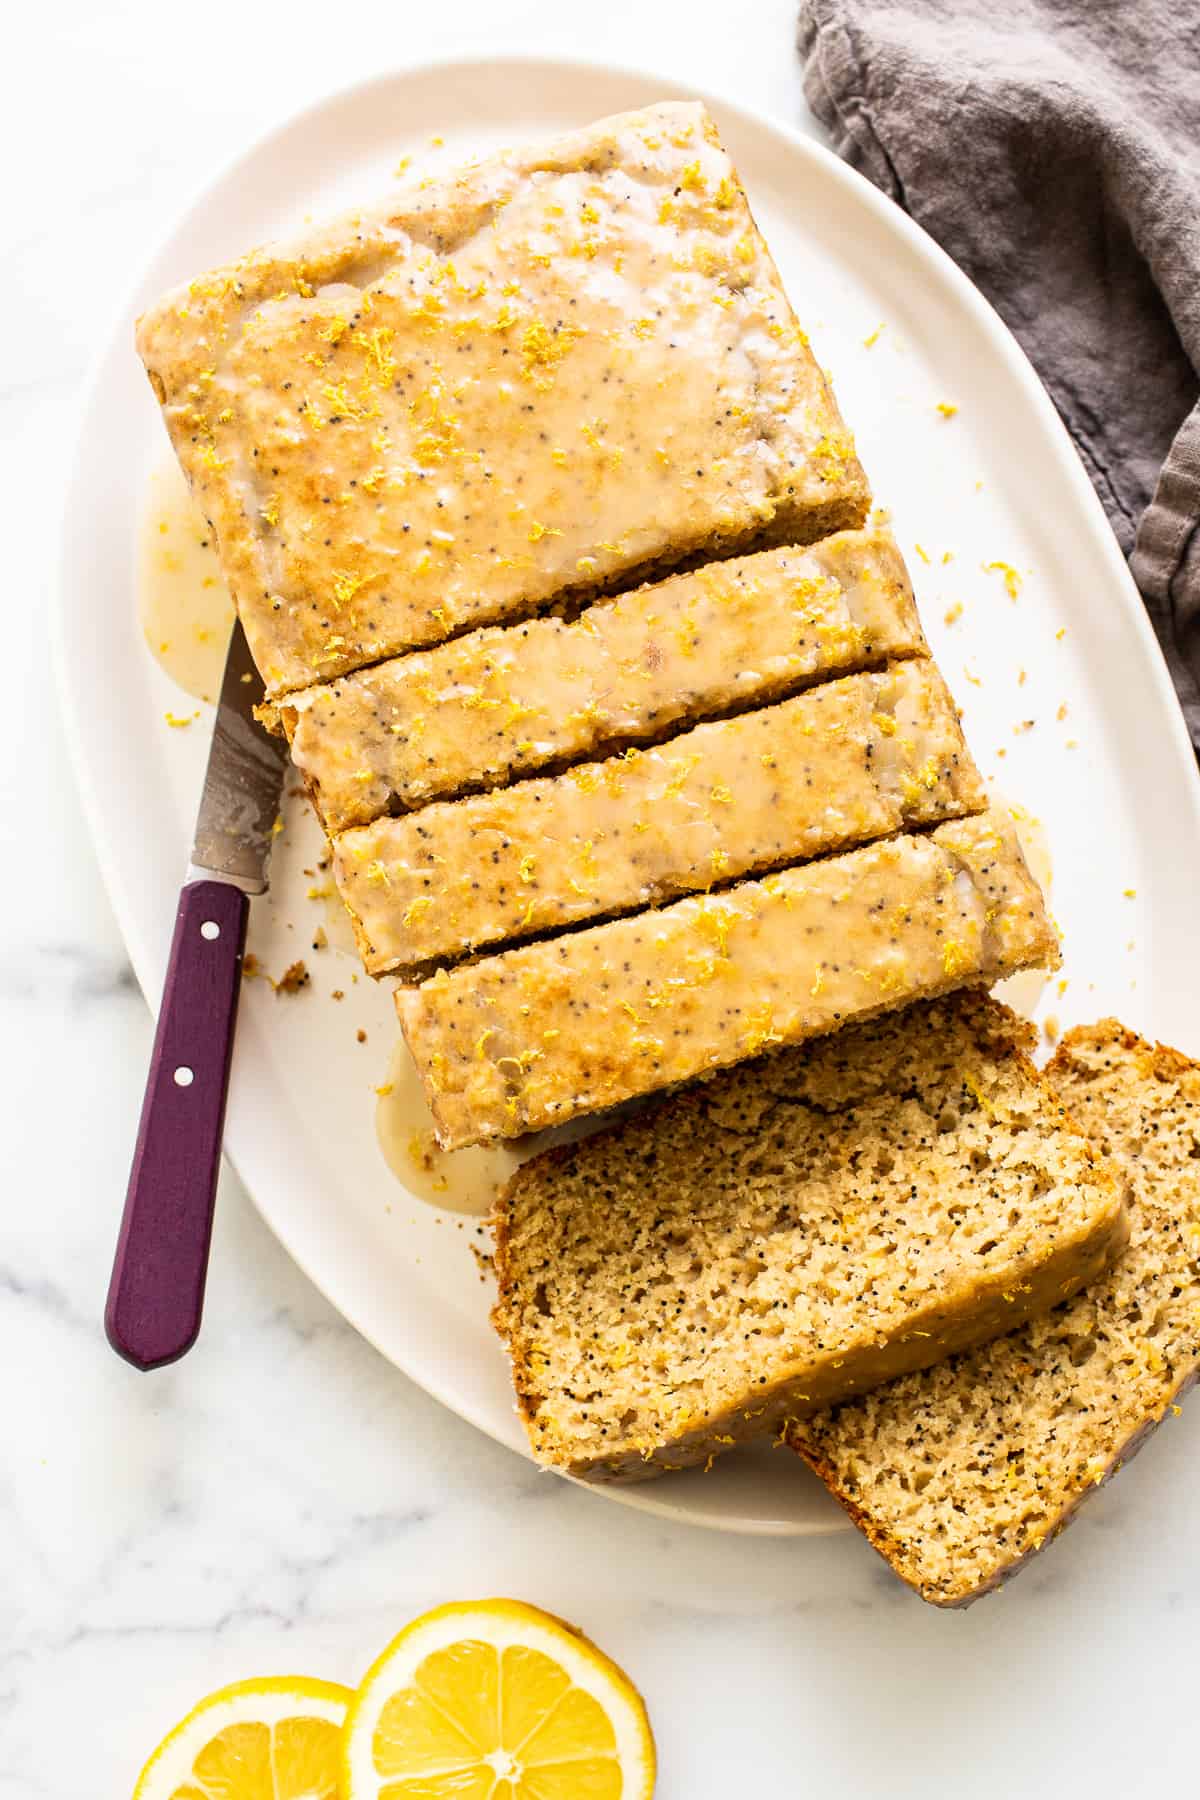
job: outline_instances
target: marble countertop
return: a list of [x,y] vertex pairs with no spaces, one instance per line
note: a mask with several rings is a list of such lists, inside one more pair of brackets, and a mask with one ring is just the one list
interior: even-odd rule
[[105,303],[206,176],[249,138],[320,93],[393,63],[498,48],[595,53],[712,85],[794,122],[805,119],[788,0],[755,0],[740,10],[697,0],[509,1],[503,37],[483,0],[433,8],[361,2],[349,16],[211,0],[202,13],[126,0],[101,8],[69,3],[25,12],[1,120],[7,233],[0,341],[0,469],[9,547],[0,821],[6,879],[0,892],[0,1017],[6,1192],[0,1240],[0,1366],[5,1370],[5,1452],[0,1469],[0,1796],[26,1800],[125,1795],[157,1735],[208,1688],[247,1674],[300,1670],[350,1681],[410,1614],[449,1597],[512,1593],[577,1620],[629,1669],[646,1694],[661,1743],[661,1800],[743,1793],[902,1797],[1178,1793],[1193,1776],[1192,1688],[1200,1577],[1192,1488],[1200,1460],[1200,1409],[1195,1402],[1017,1585],[967,1614],[940,1615],[911,1598],[852,1533],[801,1542],[730,1538],[668,1525],[543,1476],[439,1407],[359,1340],[287,1259],[230,1173],[222,1181],[205,1334],[187,1361],[147,1379],[120,1364],[105,1347],[99,1318],[150,1043],[150,1022],[100,885],[66,757],[48,661],[47,622],[62,474],[88,360],[103,333]]

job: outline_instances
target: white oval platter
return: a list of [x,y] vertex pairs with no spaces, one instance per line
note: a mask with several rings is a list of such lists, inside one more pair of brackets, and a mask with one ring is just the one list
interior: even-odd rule
[[[939,249],[888,201],[808,138],[705,95],[718,120],[799,314],[832,378],[875,488],[910,559],[929,635],[964,712],[969,741],[998,792],[1036,813],[1053,854],[1052,905],[1066,938],[1065,987],[1044,992],[1039,1009],[1066,1024],[1111,1012],[1165,1040],[1200,1048],[1200,961],[1195,954],[1196,893],[1200,893],[1200,782],[1159,651],[1100,507],[1053,408],[1004,325]],[[403,154],[439,162],[542,136],[682,90],[658,77],[614,68],[514,58],[410,68],[334,96],[269,135],[215,181],[163,244],[120,316],[91,383],[65,515],[56,637],[64,710],[102,868],[140,983],[156,1005],[207,747],[207,712],[187,731],[163,723],[181,698],[146,653],[136,612],[136,524],[150,468],[163,458],[164,434],[131,341],[134,315],[163,289],[313,217],[385,190]],[[490,1294],[470,1252],[478,1227],[414,1200],[388,1170],[377,1147],[373,1111],[395,1033],[390,998],[333,951],[309,954],[312,988],[287,1000],[255,981],[244,993],[227,1126],[227,1152],[265,1218],[315,1283],[383,1354],[458,1414],[523,1453],[503,1355],[486,1322]],[[734,1531],[799,1535],[834,1530],[843,1517],[789,1454],[756,1448],[700,1470],[607,1493],[679,1520]],[[267,901],[255,905],[250,945],[270,970],[305,954],[322,910],[307,894],[320,845],[314,824],[292,799]]]

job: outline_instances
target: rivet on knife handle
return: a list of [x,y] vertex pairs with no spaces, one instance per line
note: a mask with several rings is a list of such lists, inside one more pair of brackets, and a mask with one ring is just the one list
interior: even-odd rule
[[201,881],[186,885],[181,894],[141,1118],[105,1314],[106,1333],[114,1350],[143,1371],[174,1361],[191,1347],[200,1328],[249,903],[246,895],[226,882]]

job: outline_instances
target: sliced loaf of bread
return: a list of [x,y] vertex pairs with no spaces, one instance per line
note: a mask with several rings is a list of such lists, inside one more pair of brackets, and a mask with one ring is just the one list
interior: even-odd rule
[[901,1577],[934,1605],[964,1605],[1001,1583],[1059,1531],[1086,1497],[1136,1450],[1200,1369],[1200,1065],[1170,1049],[1147,1042],[1110,1019],[1068,1033],[1046,1072],[1062,1103],[1130,1183],[1131,1245],[1107,1275],[1054,1312],[1001,1339],[790,1428],[788,1440],[816,1470]]
[[530,1132],[692,1080],[776,1046],[792,1045],[884,1011],[971,985],[987,985],[1023,968],[1057,966],[1058,941],[1006,814],[996,809],[918,834],[895,837],[722,890],[508,950],[396,991],[396,1008],[429,1102],[438,1142],[445,1149]]
[[494,1219],[499,1296],[493,1319],[509,1348],[518,1400],[538,1460],[578,1475],[629,1479],[708,1459],[735,1442],[1003,1331],[1094,1279],[1126,1240],[1122,1192],[1027,1057],[1025,1029],[1005,1007],[971,990],[750,1063],[670,1100],[656,1110],[525,1164],[500,1198]]
[[965,748],[953,700],[930,660],[913,659],[823,685],[767,708],[699,726],[667,743],[481,794],[355,828],[333,838],[333,873],[369,974],[398,970],[410,978],[483,947],[554,931],[594,918],[624,914],[755,872],[838,852],[851,845],[986,809],[986,787]]
[[592,604],[574,618],[551,615],[504,627],[490,627],[305,690],[264,713],[288,732],[295,764],[328,831],[333,832],[438,799],[502,785],[526,774],[611,752],[623,745],[661,741],[686,724],[758,706],[833,676],[928,652],[907,569],[894,540],[885,529],[840,532],[805,550],[791,546],[709,564]]

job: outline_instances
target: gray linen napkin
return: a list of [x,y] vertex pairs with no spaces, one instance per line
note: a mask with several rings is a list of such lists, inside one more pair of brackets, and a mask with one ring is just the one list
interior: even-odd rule
[[929,231],[987,295],[1024,347],[1072,434],[1132,569],[1169,664],[1194,743],[1200,751],[1200,172],[1200,12],[1193,0],[802,0],[799,33],[807,98],[841,153]]

